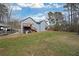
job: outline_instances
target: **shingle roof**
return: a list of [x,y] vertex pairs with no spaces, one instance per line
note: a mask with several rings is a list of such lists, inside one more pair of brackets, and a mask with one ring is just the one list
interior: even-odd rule
[[35,22],[37,21],[33,20],[33,18],[29,17],[27,18],[26,18],[20,21],[22,22],[30,18],[31,19]]
[[31,19],[36,23],[39,24],[44,21],[47,22],[44,20],[38,22],[33,19],[34,18],[29,17],[27,18],[25,18],[25,19],[20,22],[22,22],[30,18]]

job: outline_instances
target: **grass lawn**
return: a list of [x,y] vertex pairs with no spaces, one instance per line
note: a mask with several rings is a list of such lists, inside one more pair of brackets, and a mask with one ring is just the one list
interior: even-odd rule
[[47,32],[43,32],[37,33],[33,33],[26,35],[28,34],[16,34],[12,35],[2,36],[0,38],[0,55],[9,55],[9,56],[13,55],[11,56],[18,55],[16,56],[20,55],[18,56],[22,55],[26,55],[24,56],[28,55],[32,56],[32,55],[36,56],[40,55],[41,56],[45,56],[43,55],[49,56],[58,55],[58,56],[62,55],[63,57],[63,55],[68,56],[75,55],[73,56],[78,55],[79,55],[79,35],[74,34],[76,33],[62,32],[54,32],[51,31]]

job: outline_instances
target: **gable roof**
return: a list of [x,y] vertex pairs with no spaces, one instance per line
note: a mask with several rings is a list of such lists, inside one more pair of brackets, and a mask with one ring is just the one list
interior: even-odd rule
[[22,22],[28,19],[31,19],[35,22],[37,21],[33,20],[33,18],[29,17],[27,18],[26,18],[23,20],[20,21]]
[[20,22],[26,21],[24,20],[30,19],[34,21],[35,23],[39,24],[44,21],[47,22],[44,20],[38,22],[33,19],[34,18],[29,17],[27,18],[26,18]]

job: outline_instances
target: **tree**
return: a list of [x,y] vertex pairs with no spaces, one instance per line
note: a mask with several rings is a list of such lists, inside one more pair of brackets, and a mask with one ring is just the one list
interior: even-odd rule
[[69,12],[68,13],[69,17],[68,15],[69,23],[69,28],[70,26],[69,31],[77,31],[75,30],[76,24],[75,20],[78,18],[76,18],[77,14],[76,14],[78,10],[78,6],[77,5],[79,4],[73,3],[68,3],[64,5],[65,10]]
[[52,19],[53,15],[52,11],[51,13],[50,11],[48,14],[49,19]]
[[16,29],[20,29],[20,21],[17,20],[19,19],[11,19],[13,20],[9,22],[9,23],[11,27],[11,28]]
[[60,12],[56,12],[55,11],[54,16],[56,20],[57,21],[62,22],[63,18],[63,14]]
[[[1,3],[0,4],[0,17],[6,16],[8,15],[8,8],[6,7],[7,6]],[[5,23],[5,20],[1,19],[0,20],[0,21]],[[6,17],[6,18],[7,18],[8,17]]]
[[55,12],[54,15],[56,23],[56,25],[55,25],[57,29],[58,30],[62,31],[62,26],[63,18],[63,14],[60,12]]
[[8,11],[8,16],[7,14],[8,17],[7,24],[10,25],[9,22],[12,21],[12,17],[11,19],[13,10],[12,3],[11,4],[9,3],[5,3],[6,7],[7,5]]
[[79,3],[76,4],[77,8],[77,16],[76,14],[77,18],[77,23],[76,21],[77,25],[77,32],[79,35]]
[[53,28],[52,24],[54,19],[53,16],[54,18],[54,14],[52,12],[48,12],[48,19],[50,26],[49,24],[49,29],[52,30]]
[[3,15],[7,13],[8,11],[7,7],[3,4],[1,2],[0,4],[0,14]]
[[62,23],[63,18],[63,14],[60,12],[53,12],[55,13],[49,12],[48,14],[50,26],[51,29],[59,31],[57,30],[60,30],[60,27]]

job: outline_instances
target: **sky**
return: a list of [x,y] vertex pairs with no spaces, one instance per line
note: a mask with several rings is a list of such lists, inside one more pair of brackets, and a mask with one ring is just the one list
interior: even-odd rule
[[22,20],[28,17],[31,17],[37,21],[43,20],[47,18],[47,13],[51,11],[52,12],[63,12],[64,10],[63,5],[65,4],[59,3],[13,3],[12,5],[11,3],[12,11],[12,18],[19,18],[17,19]]

